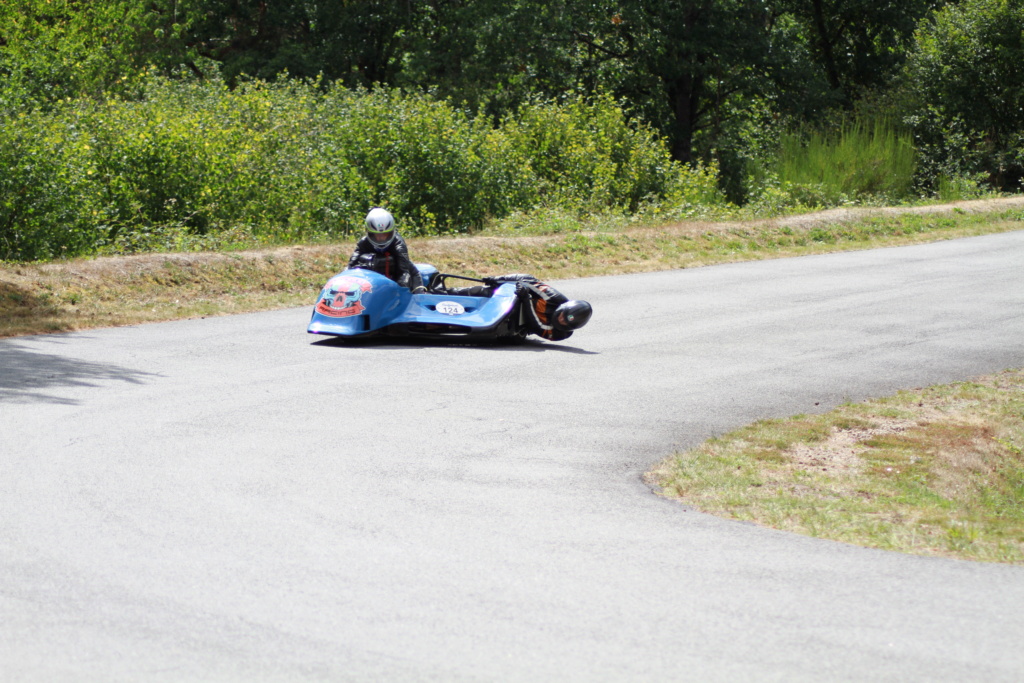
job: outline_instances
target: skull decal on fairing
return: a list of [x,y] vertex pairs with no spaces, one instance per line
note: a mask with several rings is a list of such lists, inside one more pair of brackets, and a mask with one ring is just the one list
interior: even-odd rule
[[327,283],[316,306],[316,311],[323,315],[333,317],[348,317],[360,314],[366,308],[361,302],[363,294],[372,291],[372,285],[369,281],[359,278],[347,276],[340,276],[334,278]]

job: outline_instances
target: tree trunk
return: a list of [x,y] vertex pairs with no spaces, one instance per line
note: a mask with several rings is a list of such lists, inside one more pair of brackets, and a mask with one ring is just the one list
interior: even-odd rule
[[703,79],[690,74],[684,74],[668,82],[667,89],[670,105],[674,118],[671,130],[671,151],[673,159],[690,164],[693,160],[693,140],[697,125],[699,98]]
[[835,60],[834,47],[830,38],[823,5],[823,0],[812,0],[812,11],[815,28],[818,34],[818,48],[821,54],[822,63],[825,68],[827,77],[831,86],[837,90],[842,90],[841,82]]

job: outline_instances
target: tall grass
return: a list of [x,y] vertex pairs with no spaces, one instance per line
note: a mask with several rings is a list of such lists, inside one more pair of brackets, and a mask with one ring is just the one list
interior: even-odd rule
[[910,197],[917,162],[911,134],[900,131],[890,120],[878,119],[870,121],[859,120],[845,123],[834,131],[790,132],[782,135],[775,169],[779,180],[801,204],[836,205],[852,200],[872,200],[897,202]]

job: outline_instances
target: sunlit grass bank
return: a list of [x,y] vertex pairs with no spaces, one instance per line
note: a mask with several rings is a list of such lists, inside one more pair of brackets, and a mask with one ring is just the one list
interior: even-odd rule
[[883,399],[842,406],[826,414],[762,421],[709,441],[695,449],[666,459],[649,477],[665,494],[703,511],[827,539],[904,552],[1013,563],[1024,561],[1024,370],[1015,370],[971,381],[901,392]]
[[[547,279],[644,272],[750,260],[915,243],[1020,229],[1024,226],[1024,207],[992,213],[921,213],[821,214],[760,221],[651,223],[612,220],[586,225],[561,216],[546,220],[539,216],[475,237],[411,238],[413,260],[434,264],[442,270],[476,276],[525,271]],[[348,240],[259,250],[163,253],[30,264],[0,263],[0,337],[310,305],[325,280],[346,265],[354,242]]]

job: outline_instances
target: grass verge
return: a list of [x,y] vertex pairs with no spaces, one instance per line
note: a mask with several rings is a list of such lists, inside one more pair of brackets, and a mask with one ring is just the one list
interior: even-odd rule
[[[566,222],[515,227],[473,237],[411,239],[410,248],[415,261],[435,264],[441,271],[476,276],[525,271],[546,279],[634,273],[751,260],[901,245],[1021,229],[1024,225],[1024,196],[1002,201],[965,202],[955,206],[907,208],[898,213],[891,209],[834,210],[816,214],[757,221],[676,223],[656,226],[619,223],[567,229]],[[201,252],[139,255],[27,264],[0,263],[0,338],[310,305],[325,280],[344,267],[353,244],[309,245],[227,253]]]
[[1013,370],[971,381],[900,392],[892,397],[842,406],[826,414],[760,421],[667,459],[648,474],[648,482],[660,487],[661,493],[706,512],[788,531],[860,545],[910,553],[1012,563],[1024,562],[1024,370]]

